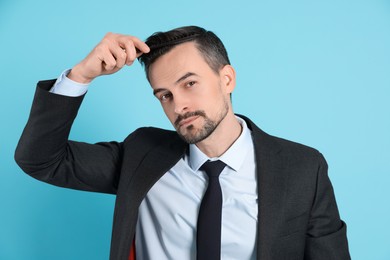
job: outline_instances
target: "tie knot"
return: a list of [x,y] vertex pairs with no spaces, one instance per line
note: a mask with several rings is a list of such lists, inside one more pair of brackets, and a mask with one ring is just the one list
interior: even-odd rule
[[209,177],[218,177],[226,165],[225,163],[219,160],[213,161],[207,160],[201,167],[201,169],[204,170]]

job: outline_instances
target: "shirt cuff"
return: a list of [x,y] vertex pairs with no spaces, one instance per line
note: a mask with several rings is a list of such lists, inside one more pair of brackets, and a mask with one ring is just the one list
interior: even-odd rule
[[51,93],[67,96],[74,97],[82,96],[83,95],[87,92],[89,84],[84,84],[76,82],[68,78],[67,76],[71,70],[72,69],[68,69],[63,72],[56,81],[52,88],[50,90]]

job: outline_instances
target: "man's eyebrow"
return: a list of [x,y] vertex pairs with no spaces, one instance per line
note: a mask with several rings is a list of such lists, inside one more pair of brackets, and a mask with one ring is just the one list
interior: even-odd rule
[[176,84],[180,83],[182,81],[191,76],[198,76],[197,74],[192,72],[189,72],[187,73],[178,79],[175,83]]
[[165,91],[167,89],[159,88],[158,89],[154,89],[153,92],[154,97],[155,95],[162,91]]
[[[187,73],[178,79],[175,83],[175,85],[176,85],[187,78],[191,76],[198,76],[197,74],[192,72],[189,72]],[[153,95],[155,95],[162,91],[163,91],[167,90],[163,88],[160,88],[153,90]]]

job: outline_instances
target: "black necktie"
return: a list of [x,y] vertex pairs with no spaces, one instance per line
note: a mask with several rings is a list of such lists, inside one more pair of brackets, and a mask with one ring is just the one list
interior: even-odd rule
[[216,161],[208,161],[202,165],[201,169],[205,171],[209,177],[209,181],[207,189],[202,200],[199,212],[197,226],[197,260],[220,260],[221,244],[221,228],[222,206],[222,193],[219,181],[219,176],[226,164],[218,160]]

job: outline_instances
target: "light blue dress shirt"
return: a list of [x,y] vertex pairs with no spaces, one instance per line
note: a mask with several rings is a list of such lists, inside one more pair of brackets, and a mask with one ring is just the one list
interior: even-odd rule
[[73,97],[81,96],[87,92],[89,84],[84,84],[76,82],[66,77],[69,73],[70,69],[64,71],[56,81],[52,88],[51,88],[50,92],[61,95]]
[[[189,145],[189,152],[155,184],[147,194],[140,206],[136,230],[136,249],[137,259],[163,259],[196,260],[196,224],[200,203],[207,186],[208,179],[204,171],[198,170],[206,160],[221,160],[227,165],[220,175],[220,181],[223,197],[222,214],[221,259],[226,260],[230,259],[243,260],[256,258],[256,244],[258,212],[258,202],[257,181],[254,148],[251,133],[244,120],[237,118],[242,127],[242,132],[240,136],[224,154],[217,158],[209,158],[193,144]],[[61,74],[51,91],[58,94],[72,96],[78,96],[83,94],[87,91],[88,85],[76,83],[66,77],[69,70]]]

